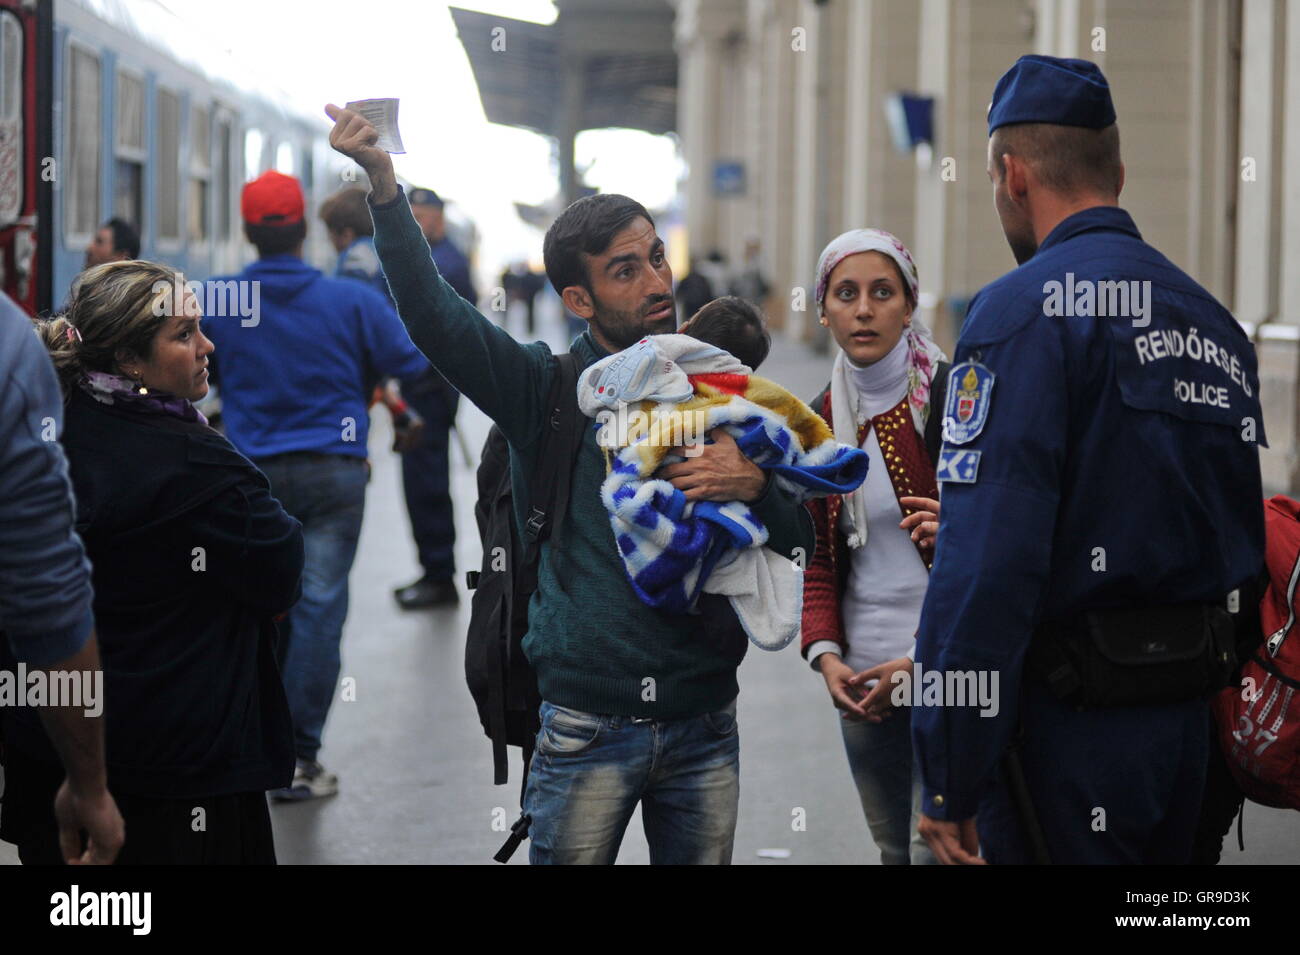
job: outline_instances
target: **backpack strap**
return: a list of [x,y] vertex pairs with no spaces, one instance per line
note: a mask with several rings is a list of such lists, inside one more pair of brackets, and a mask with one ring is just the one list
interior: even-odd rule
[[937,468],[940,448],[942,441],[942,424],[951,367],[950,362],[939,362],[931,382],[930,405],[930,413],[925,427],[924,443],[930,458],[931,466]]
[[535,589],[535,566],[542,541],[553,536],[562,525],[567,508],[573,464],[581,441],[581,415],[577,401],[578,358],[570,352],[557,356],[553,382],[548,395],[547,416],[539,443],[536,469],[529,477],[529,515],[525,523],[523,542],[523,566],[529,573],[528,590]]
[[570,352],[558,357],[558,376],[560,383],[560,400],[553,407],[551,425],[558,435],[556,446],[557,454],[554,464],[556,475],[549,535],[553,548],[560,545],[572,484],[572,476],[582,439],[585,416],[580,412],[576,390],[579,373],[578,358]]

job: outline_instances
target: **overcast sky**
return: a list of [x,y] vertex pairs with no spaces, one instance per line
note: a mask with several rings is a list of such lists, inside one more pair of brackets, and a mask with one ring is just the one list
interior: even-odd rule
[[[398,0],[161,0],[177,17],[195,25],[198,41],[228,48],[236,60],[253,64],[263,81],[281,87],[298,109],[321,116],[322,130],[329,127],[323,112],[324,103],[387,96],[400,98],[400,128],[407,154],[394,157],[397,171],[413,183],[428,186],[464,206],[481,231],[480,265],[491,269],[516,258],[533,256],[540,265],[540,235],[518,221],[512,202],[540,203],[556,193],[557,181],[550,140],[529,132],[487,123],[470,67],[445,2]],[[678,164],[671,139],[627,130],[582,133],[578,142],[578,164],[593,163],[587,180],[602,190],[629,193],[650,207],[662,206],[675,194]],[[463,0],[457,6],[543,23],[554,22],[555,10],[550,0]],[[125,0],[134,9],[155,0]],[[176,44],[177,56],[190,45]]]

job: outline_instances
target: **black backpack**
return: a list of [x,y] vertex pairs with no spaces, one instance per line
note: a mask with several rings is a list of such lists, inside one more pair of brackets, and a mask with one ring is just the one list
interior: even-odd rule
[[[577,405],[578,358],[570,352],[557,356],[553,382],[548,398],[549,416],[538,442],[537,468],[529,477],[529,512],[522,541],[515,525],[509,446],[503,433],[494,424],[486,439],[477,473],[478,497],[474,510],[483,548],[482,569],[466,573],[467,585],[473,592],[465,655],[465,676],[486,735],[492,740],[495,784],[508,782],[507,746],[521,746],[523,761],[522,795],[539,725],[540,696],[534,674],[520,646],[527,629],[528,600],[536,588],[538,555],[542,541],[550,538],[555,544],[565,516],[574,462],[581,443],[584,418]],[[521,814],[507,841],[495,858],[504,863],[527,834],[529,818]]]

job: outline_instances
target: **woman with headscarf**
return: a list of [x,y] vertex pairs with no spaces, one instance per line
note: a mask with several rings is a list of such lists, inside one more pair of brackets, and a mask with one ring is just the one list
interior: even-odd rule
[[[809,502],[817,532],[817,551],[806,573],[802,622],[804,657],[822,674],[835,707],[841,711],[841,728],[851,770],[871,833],[885,865],[934,861],[916,832],[917,812],[909,709],[888,706],[891,675],[908,670],[934,551],[918,526],[936,510],[935,462],[943,413],[941,392],[949,363],[915,313],[918,293],[917,269],[907,248],[893,235],[873,228],[848,231],[831,242],[819,257],[816,297],[821,324],[828,328],[838,347],[828,387],[812,405],[831,425],[837,441],[865,450],[871,460],[866,481],[854,492]],[[867,700],[872,680],[884,688]]]

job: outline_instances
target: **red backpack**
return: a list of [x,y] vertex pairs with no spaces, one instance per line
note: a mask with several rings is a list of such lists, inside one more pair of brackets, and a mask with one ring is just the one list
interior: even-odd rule
[[1213,707],[1221,746],[1234,779],[1247,798],[1267,806],[1300,809],[1300,634],[1297,625],[1297,584],[1300,580],[1300,503],[1280,494],[1264,502],[1265,520],[1267,585],[1259,606],[1263,641],[1242,664],[1240,683],[1217,694]]

